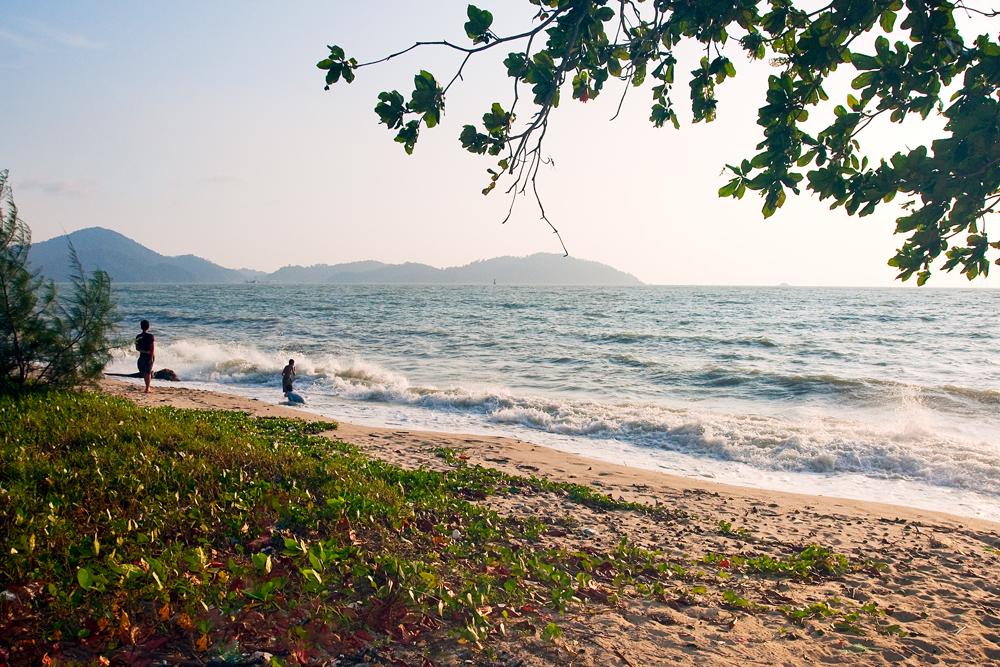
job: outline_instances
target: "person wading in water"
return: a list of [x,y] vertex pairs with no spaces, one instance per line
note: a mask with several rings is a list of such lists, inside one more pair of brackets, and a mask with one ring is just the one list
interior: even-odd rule
[[282,370],[282,391],[286,396],[293,391],[293,384],[295,377],[294,359],[289,359],[288,365]]
[[155,339],[153,335],[148,332],[150,325],[149,321],[144,319],[140,323],[141,333],[135,337],[135,348],[139,353],[139,357],[137,363],[138,369],[145,383],[145,393],[149,393],[152,376],[153,365],[155,358]]

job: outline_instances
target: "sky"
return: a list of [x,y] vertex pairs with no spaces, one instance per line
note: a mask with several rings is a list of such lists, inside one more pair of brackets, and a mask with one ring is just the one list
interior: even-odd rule
[[[334,43],[364,62],[404,48],[419,39],[450,39],[464,44],[465,2],[346,1],[280,3],[251,1],[142,3],[0,0],[0,91],[0,167],[9,169],[19,211],[39,241],[93,225],[114,229],[165,255],[194,253],[225,266],[273,270],[289,264],[337,263],[364,259],[452,266],[490,257],[560,251],[530,198],[520,199],[510,222],[501,226],[508,202],[500,191],[482,197],[491,160],[463,152],[456,137],[465,123],[476,123],[494,100],[509,106],[510,86],[501,64],[506,48],[473,59],[449,95],[441,126],[423,133],[413,156],[407,156],[372,111],[379,91],[396,88],[408,96],[415,72],[426,68],[447,82],[460,63],[460,54],[432,47],[359,72],[355,83],[325,91],[317,63]],[[710,124],[685,122],[680,131],[651,127],[649,87],[630,90],[618,120],[609,121],[619,100],[615,88],[585,105],[568,99],[555,111],[546,144],[555,166],[543,169],[539,182],[546,208],[573,256],[608,263],[649,283],[690,284],[899,285],[886,261],[903,240],[892,233],[898,210],[888,205],[866,219],[851,218],[806,194],[792,198],[771,220],[762,220],[758,198],[718,199],[724,165],[753,155],[761,134],[755,123],[769,67],[743,61],[734,42],[726,47],[739,75],[719,88],[719,120]],[[867,137],[873,158],[936,135],[942,124],[935,120],[874,128]],[[476,4],[494,12],[498,34],[521,32],[532,14],[528,2],[482,1]],[[931,286],[966,286],[965,277],[937,272]],[[687,80],[679,80],[674,100],[682,109],[687,100]],[[850,91],[843,81],[827,86],[832,98],[842,98]],[[971,32],[995,32],[996,27],[970,18]],[[688,50],[678,72],[690,70],[697,54]],[[996,276],[975,286],[995,287]]]

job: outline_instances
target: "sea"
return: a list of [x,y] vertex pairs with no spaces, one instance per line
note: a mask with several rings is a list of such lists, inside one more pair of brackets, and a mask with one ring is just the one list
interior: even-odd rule
[[[174,369],[184,385],[282,403],[280,370],[293,357],[299,372],[295,390],[306,398],[304,410],[355,423],[434,431],[511,436],[566,452],[687,477],[760,488],[886,502],[1000,521],[1000,290],[961,289],[643,286],[630,287],[239,285],[116,285],[123,336],[137,334],[139,319],[150,319],[157,342],[156,367]],[[107,370],[134,372],[135,351],[123,346]]]

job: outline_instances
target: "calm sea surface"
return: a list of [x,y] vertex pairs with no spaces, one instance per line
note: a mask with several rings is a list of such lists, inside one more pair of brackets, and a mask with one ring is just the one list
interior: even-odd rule
[[[454,286],[248,286],[116,286],[126,333],[147,317],[157,337],[157,367],[173,368],[187,384],[281,402],[279,370],[293,356],[300,374],[295,388],[307,398],[309,410],[355,422],[449,431],[506,434],[565,450],[653,469],[745,485],[880,500],[1000,520],[1000,290],[868,289],[679,287],[557,288]],[[109,370],[134,371],[134,352],[120,354]]]

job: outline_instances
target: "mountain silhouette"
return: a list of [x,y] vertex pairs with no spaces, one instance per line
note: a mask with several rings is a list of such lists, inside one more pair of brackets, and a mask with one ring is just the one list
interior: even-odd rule
[[102,268],[115,282],[154,283],[238,283],[249,282],[292,284],[488,284],[621,286],[642,284],[634,276],[597,262],[547,253],[540,253],[524,257],[505,256],[442,269],[419,263],[389,264],[371,260],[331,265],[287,266],[270,273],[244,269],[228,269],[194,255],[164,256],[114,231],[94,226],[32,245],[29,255],[31,267],[57,282],[69,280],[71,270],[69,258],[71,242],[86,272]]

